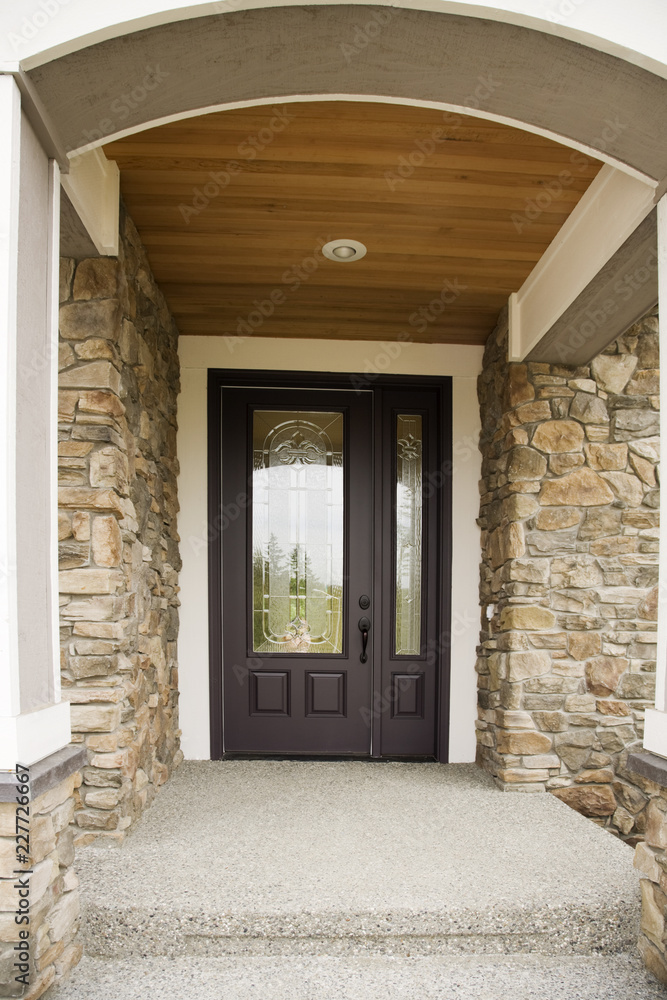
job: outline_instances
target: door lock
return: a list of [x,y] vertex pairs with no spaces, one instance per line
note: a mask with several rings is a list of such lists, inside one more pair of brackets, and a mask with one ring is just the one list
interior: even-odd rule
[[366,617],[359,618],[358,626],[362,634],[362,651],[360,657],[360,663],[366,663],[368,658],[367,653],[367,649],[368,637],[371,625],[370,620]]
[[361,609],[366,610],[370,607],[370,602],[371,604],[370,598],[366,595],[362,595],[359,599],[359,605]]

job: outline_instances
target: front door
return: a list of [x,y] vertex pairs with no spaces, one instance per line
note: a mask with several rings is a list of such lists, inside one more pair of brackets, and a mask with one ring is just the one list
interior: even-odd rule
[[388,387],[349,389],[225,385],[221,379],[218,399],[221,433],[221,506],[217,515],[222,527],[222,753],[381,756],[436,756],[443,642],[438,639],[442,493],[440,403],[438,390]]

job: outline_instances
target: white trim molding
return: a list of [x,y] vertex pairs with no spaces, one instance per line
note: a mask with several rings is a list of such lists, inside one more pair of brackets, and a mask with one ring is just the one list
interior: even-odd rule
[[11,770],[19,763],[28,766],[69,745],[71,738],[70,705],[66,700],[34,711],[16,716],[0,716],[0,770]]
[[103,151],[99,148],[81,154],[73,155],[70,160],[69,173],[61,176],[62,185],[80,219],[91,238],[100,255],[114,256],[118,254],[120,188],[120,176],[117,164],[107,159]]

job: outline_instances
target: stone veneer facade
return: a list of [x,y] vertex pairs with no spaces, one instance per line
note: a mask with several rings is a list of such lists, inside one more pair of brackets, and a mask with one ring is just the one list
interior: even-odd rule
[[632,842],[642,838],[647,823],[647,796],[625,765],[629,748],[641,749],[644,710],[654,702],[657,613],[659,404],[657,315],[651,313],[585,367],[507,362],[507,327],[505,322],[489,340],[478,386],[482,420],[481,448],[483,457],[480,524],[482,532],[481,603],[493,608],[490,623],[484,615],[477,667],[479,684],[478,759],[504,789],[551,791],[574,808]]
[[[0,996],[34,1000],[43,994],[54,981],[66,975],[81,959],[82,947],[77,938],[79,922],[79,902],[78,879],[73,868],[74,853],[72,820],[74,815],[76,787],[81,783],[81,774],[76,772],[30,802],[30,875],[11,876],[22,869],[16,858],[16,801],[0,802],[0,926]],[[29,880],[29,910],[28,988],[15,980],[21,972],[14,964],[27,956],[17,953],[17,945],[21,944],[20,933],[26,926],[15,923],[15,913],[19,904],[18,878]]]
[[666,924],[667,902],[667,787],[635,773],[633,777],[649,800],[647,808],[644,840],[636,845],[634,864],[644,877],[641,881],[642,904],[639,949],[646,966],[663,984],[667,985],[667,928]]
[[59,514],[63,697],[71,702],[73,741],[85,744],[89,758],[77,796],[77,843],[89,843],[96,835],[118,842],[183,756],[179,748],[176,642],[178,626],[178,573],[180,566],[176,520],[177,510],[176,405],[179,386],[178,331],[153,277],[136,228],[122,211],[119,256],[61,261],[59,437]]

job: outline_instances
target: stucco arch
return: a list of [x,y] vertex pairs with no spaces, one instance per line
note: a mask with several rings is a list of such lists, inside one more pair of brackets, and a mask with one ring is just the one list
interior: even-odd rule
[[33,69],[29,74],[67,150],[79,150],[164,121],[231,105],[330,96],[346,99],[373,99],[451,107],[496,118],[539,131],[568,144],[581,146],[612,162],[660,183],[667,174],[667,80],[620,58],[545,32],[502,22],[428,11],[352,5],[255,9],[172,22],[94,44]]

